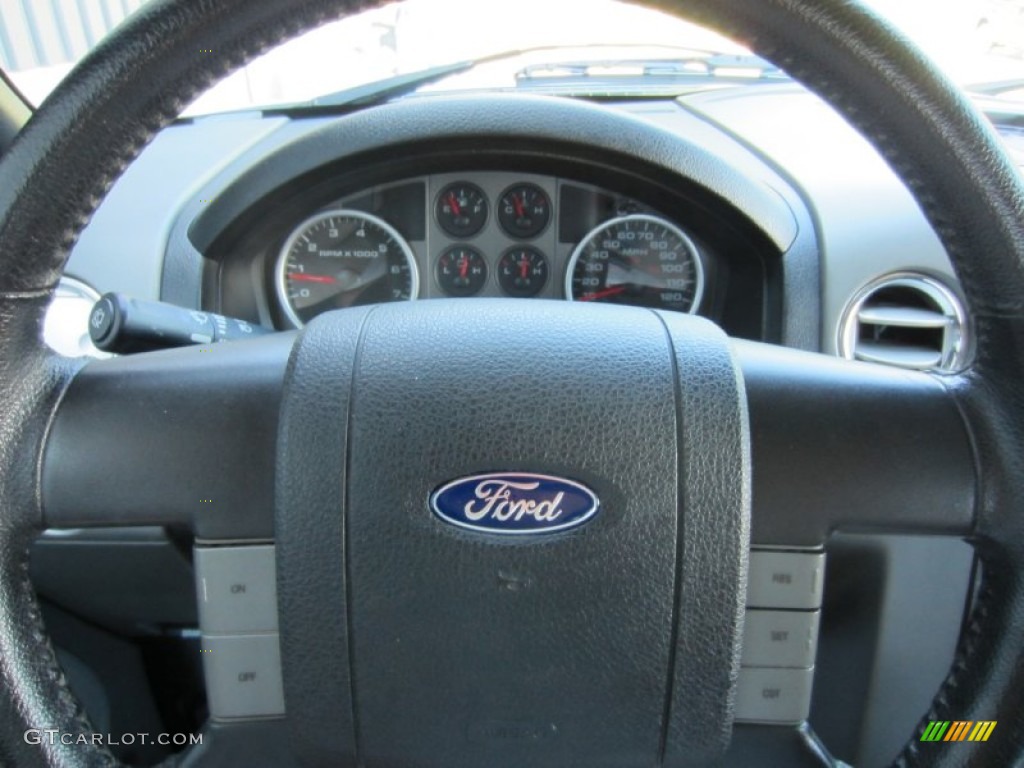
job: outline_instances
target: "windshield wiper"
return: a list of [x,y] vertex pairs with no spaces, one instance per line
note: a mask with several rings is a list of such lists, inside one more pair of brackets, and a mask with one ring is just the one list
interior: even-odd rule
[[[600,83],[602,93],[613,87],[617,91],[640,92],[651,88],[672,90],[697,81],[706,82],[712,78],[717,82],[763,80],[789,80],[783,72],[764,60],[752,55],[736,55],[691,49],[680,50],[679,57],[621,59],[600,58],[528,65],[515,74],[515,87],[562,91],[578,95],[581,85],[594,86]],[[424,87],[486,64],[529,54],[565,51],[566,45],[506,50],[479,58],[448,63],[363,84],[321,96],[309,101],[266,108],[264,112],[277,112],[355,109],[382,103],[412,94]],[[617,48],[638,46],[612,46]]]
[[294,106],[312,107],[359,107],[377,104],[412,93],[424,86],[453,75],[467,71],[478,65],[481,59],[449,63],[410,73],[406,73],[345,89],[319,97],[303,104]]
[[293,108],[344,107],[361,107],[375,105],[413,93],[423,87],[451,76],[463,73],[483,64],[511,58],[528,53],[549,50],[558,50],[564,46],[541,46],[527,48],[506,50],[478,58],[447,63],[362,84],[318,97],[310,101],[289,106]]

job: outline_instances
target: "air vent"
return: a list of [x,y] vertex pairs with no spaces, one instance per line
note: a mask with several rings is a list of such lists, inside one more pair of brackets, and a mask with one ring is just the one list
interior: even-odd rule
[[966,313],[961,301],[953,291],[935,278],[915,273],[897,273],[880,278],[861,289],[847,307],[840,322],[838,349],[842,357],[919,370],[952,372],[963,368],[968,348]]

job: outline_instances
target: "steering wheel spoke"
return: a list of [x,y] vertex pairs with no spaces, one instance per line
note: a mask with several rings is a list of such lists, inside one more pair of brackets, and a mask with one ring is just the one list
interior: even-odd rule
[[267,540],[273,537],[274,456],[280,391],[294,334],[288,333],[239,342],[177,349],[91,362],[73,379],[53,418],[43,452],[40,486],[44,523],[52,528],[142,525],[189,527],[199,539]]
[[972,532],[976,490],[975,461],[963,416],[940,377],[737,340],[733,345],[744,374],[748,401],[753,462],[752,544],[762,546],[822,547],[833,530],[966,535]]

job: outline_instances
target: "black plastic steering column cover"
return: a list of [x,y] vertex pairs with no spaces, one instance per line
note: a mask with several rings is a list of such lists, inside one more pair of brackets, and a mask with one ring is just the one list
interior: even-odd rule
[[[926,718],[999,720],[990,741],[938,750],[911,740],[899,761],[905,765],[1013,765],[1024,756],[1024,394],[1020,385],[1024,364],[1024,190],[989,129],[955,90],[894,33],[855,4],[838,0],[693,0],[689,3],[661,1],[647,4],[688,16],[742,40],[828,99],[872,140],[910,187],[944,243],[972,306],[978,355],[970,371],[945,380],[972,428],[981,481],[974,539],[984,564],[982,591],[951,673]],[[87,734],[91,731],[68,689],[48,643],[25,572],[28,542],[42,524],[36,488],[36,468],[50,412],[72,371],[43,352],[39,329],[43,308],[80,229],[104,192],[150,138],[212,80],[273,44],[338,13],[371,7],[376,3],[311,0],[283,4],[268,0],[157,1],[88,57],[39,110],[0,164],[0,340],[4,346],[0,367],[0,558],[0,760],[7,764],[105,765],[109,757],[98,748],[57,745],[27,746],[23,731],[34,726]]]

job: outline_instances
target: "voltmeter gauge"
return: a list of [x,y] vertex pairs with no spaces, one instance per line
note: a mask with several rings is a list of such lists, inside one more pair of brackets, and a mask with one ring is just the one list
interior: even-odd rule
[[515,246],[504,253],[498,263],[498,281],[502,289],[507,295],[515,297],[533,297],[542,290],[548,278],[548,261],[540,250],[527,246]]

